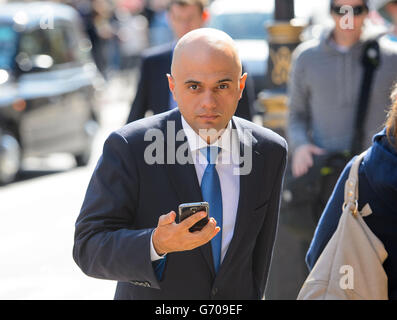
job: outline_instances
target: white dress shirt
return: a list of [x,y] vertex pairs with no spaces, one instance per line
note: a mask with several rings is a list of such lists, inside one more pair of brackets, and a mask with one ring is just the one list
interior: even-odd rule
[[[223,260],[233,236],[238,206],[240,189],[240,180],[239,169],[239,141],[235,130],[232,131],[232,125],[230,120],[228,126],[222,134],[211,146],[216,146],[221,148],[216,161],[216,169],[218,173],[220,181],[222,196],[223,219],[222,234],[222,243],[221,262]],[[183,129],[186,135],[194,163],[197,176],[200,187],[204,172],[208,163],[206,158],[199,150],[208,146],[206,142],[195,132],[181,115],[182,125]],[[158,255],[154,249],[152,240],[151,243],[151,259],[154,261],[164,257]]]

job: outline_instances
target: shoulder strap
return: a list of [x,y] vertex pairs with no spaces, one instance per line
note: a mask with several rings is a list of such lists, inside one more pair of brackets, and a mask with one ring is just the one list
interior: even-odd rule
[[357,210],[358,210],[357,206],[358,198],[358,172],[360,164],[365,155],[366,155],[367,151],[365,151],[356,157],[356,158],[351,167],[348,178],[345,183],[344,205],[343,206],[344,208],[347,204],[348,205],[350,206],[353,212],[353,214],[357,214]]
[[355,129],[351,147],[351,154],[354,155],[362,151],[362,138],[364,134],[364,130],[363,130],[367,112],[371,91],[374,75],[376,70],[380,63],[380,49],[379,44],[377,40],[371,40],[365,44],[361,61],[361,63],[364,69],[361,84],[357,107],[356,110],[357,110],[355,122]]

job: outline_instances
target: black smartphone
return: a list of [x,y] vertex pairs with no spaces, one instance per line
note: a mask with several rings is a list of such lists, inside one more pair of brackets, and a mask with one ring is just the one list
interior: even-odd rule
[[208,223],[209,219],[209,206],[208,202],[197,202],[193,203],[186,203],[179,205],[178,209],[179,213],[179,222],[183,221],[184,220],[190,216],[196,213],[201,211],[205,211],[207,213],[206,217],[205,217],[199,221],[190,228],[189,229],[190,232],[199,231]]

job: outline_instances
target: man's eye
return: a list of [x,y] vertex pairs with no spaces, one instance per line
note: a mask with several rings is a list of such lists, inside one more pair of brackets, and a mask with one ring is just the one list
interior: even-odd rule
[[220,84],[219,87],[219,89],[227,89],[229,87],[228,84]]
[[194,84],[193,84],[189,86],[189,89],[196,90],[198,89],[198,85]]

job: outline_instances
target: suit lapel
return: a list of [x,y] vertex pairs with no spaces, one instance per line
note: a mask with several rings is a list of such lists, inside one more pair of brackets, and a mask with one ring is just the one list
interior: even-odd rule
[[[183,159],[188,159],[188,163],[182,164],[175,158],[175,164],[168,162],[165,166],[170,181],[178,197],[180,203],[196,202],[203,201],[201,191],[197,177],[196,171],[193,162],[186,135],[184,134],[179,110],[175,109],[169,118],[164,131],[166,139],[166,160],[169,154],[174,154],[181,150],[185,151]],[[211,247],[209,242],[199,248],[213,275],[215,275],[215,271],[213,263]],[[174,141],[176,136],[178,141]],[[167,137],[169,138],[167,142]]]
[[[170,180],[181,203],[188,202],[197,202],[202,200],[201,192],[191,154],[188,145],[187,138],[182,129],[181,118],[179,110],[175,109],[171,113],[165,126],[165,137],[166,141],[165,156],[166,164],[165,166]],[[178,160],[177,152],[183,152],[183,159],[185,159],[187,163],[181,163]]]
[[[221,266],[219,273],[220,273],[222,269],[227,268],[234,254],[238,254],[237,249],[239,244],[245,233],[247,227],[251,222],[251,215],[253,207],[257,200],[256,193],[252,191],[255,190],[258,176],[263,176],[262,171],[264,166],[264,162],[261,154],[256,149],[257,140],[252,135],[251,131],[245,131],[233,117],[233,124],[237,130],[239,139],[240,152],[240,156],[244,158],[244,154],[250,153],[252,156],[252,171],[248,174],[240,175],[240,190],[238,206],[236,220],[232,239]],[[241,169],[243,164],[241,164],[239,169]]]

